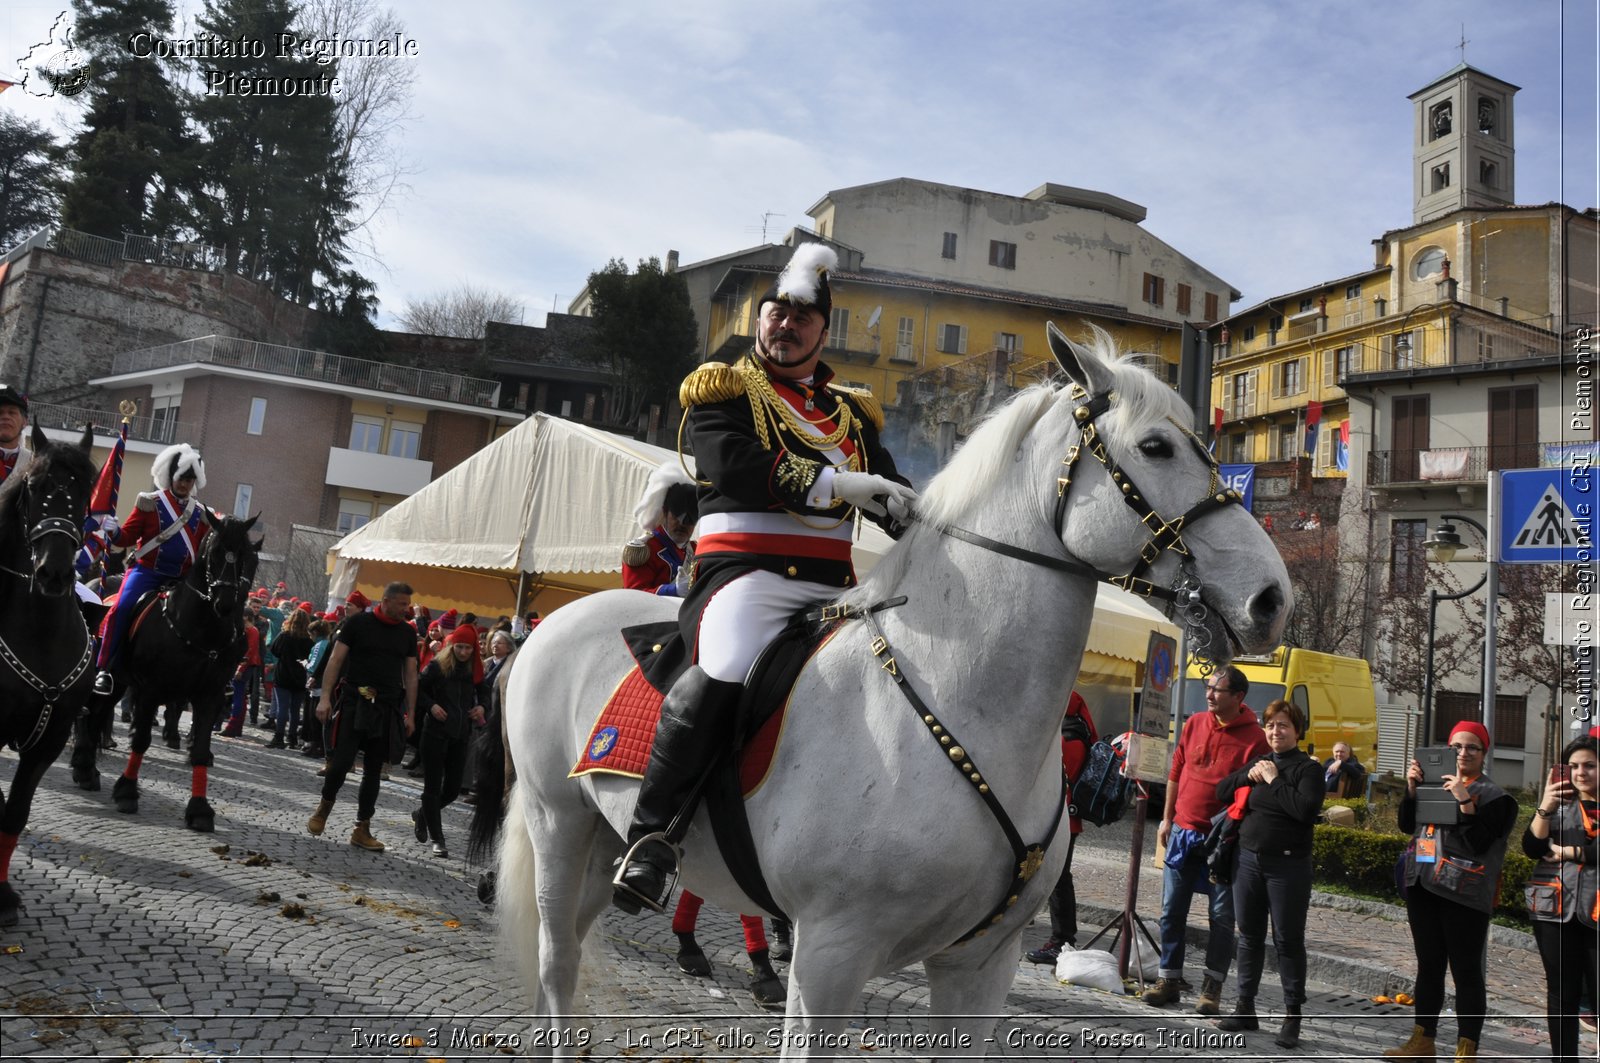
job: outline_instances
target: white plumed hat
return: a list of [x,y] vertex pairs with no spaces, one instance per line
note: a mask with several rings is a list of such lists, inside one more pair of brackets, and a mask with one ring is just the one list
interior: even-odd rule
[[196,489],[204,489],[206,482],[204,465],[199,451],[186,443],[179,443],[168,447],[157,454],[152,463],[153,482],[158,489],[169,490],[173,480],[186,471],[192,470],[196,477]]
[[799,246],[780,275],[774,288],[761,300],[761,304],[771,301],[788,303],[793,306],[814,306],[822,315],[825,321],[831,317],[831,292],[828,281],[828,272],[838,267],[838,255],[831,247],[821,243],[809,242]]
[[676,484],[695,485],[695,480],[684,470],[682,462],[675,458],[659,465],[650,475],[646,487],[634,509],[634,519],[646,535],[652,533],[661,518],[669,489]]

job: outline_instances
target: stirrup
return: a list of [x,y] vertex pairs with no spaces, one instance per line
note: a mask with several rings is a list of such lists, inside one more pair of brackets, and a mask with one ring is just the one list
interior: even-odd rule
[[[620,860],[612,882],[613,889],[622,893],[658,913],[664,913],[666,902],[670,897],[678,879],[682,855],[682,848],[671,841],[666,833],[658,831],[643,836],[629,847]],[[671,871],[662,871],[665,881],[660,897],[650,897],[640,892],[624,880],[624,875],[635,862],[636,855],[643,846],[658,844],[664,847],[671,853],[673,864]],[[655,867],[646,860],[637,861]]]
[[102,696],[108,696],[114,692],[115,686],[115,680],[110,670],[100,670],[95,677],[92,688],[92,693]]

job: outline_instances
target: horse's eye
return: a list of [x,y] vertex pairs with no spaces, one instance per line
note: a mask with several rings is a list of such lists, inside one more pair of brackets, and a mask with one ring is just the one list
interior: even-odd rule
[[1173,450],[1170,444],[1165,438],[1155,437],[1142,441],[1137,447],[1143,456],[1153,459],[1169,459],[1173,457]]

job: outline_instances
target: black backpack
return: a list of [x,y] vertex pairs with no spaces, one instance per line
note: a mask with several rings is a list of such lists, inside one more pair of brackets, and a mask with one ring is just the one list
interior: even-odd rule
[[1133,780],[1123,775],[1124,755],[1109,740],[1101,739],[1092,746],[1079,777],[1072,787],[1072,800],[1078,815],[1083,819],[1100,827],[1120,820],[1126,811],[1132,794]]

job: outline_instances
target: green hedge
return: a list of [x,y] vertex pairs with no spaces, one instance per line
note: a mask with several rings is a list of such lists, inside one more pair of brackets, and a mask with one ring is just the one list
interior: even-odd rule
[[[1409,835],[1322,824],[1314,828],[1313,864],[1317,881],[1338,884],[1357,891],[1401,903],[1395,884],[1394,866],[1410,840]],[[1522,919],[1528,918],[1522,889],[1535,863],[1519,851],[1520,832],[1514,832],[1503,867],[1497,912]]]

